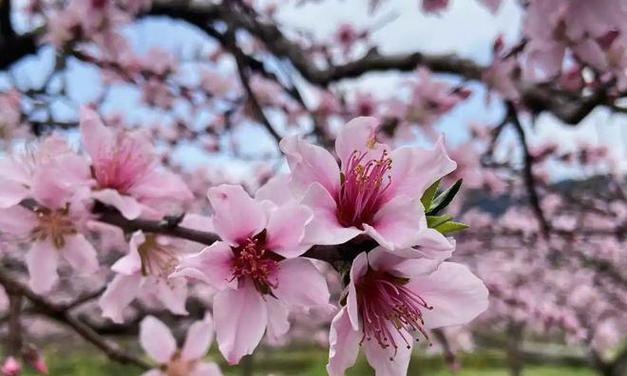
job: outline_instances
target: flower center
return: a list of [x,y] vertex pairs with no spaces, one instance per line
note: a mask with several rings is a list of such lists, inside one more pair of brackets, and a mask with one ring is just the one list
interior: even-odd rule
[[402,343],[398,343],[399,337],[409,349],[410,348],[413,336],[419,334],[428,340],[428,336],[424,328],[424,323],[421,311],[434,309],[424,299],[407,287],[408,279],[394,276],[390,274],[369,269],[356,285],[358,308],[363,330],[363,336],[362,341],[375,339],[382,348],[393,347],[395,352]]
[[383,150],[380,158],[365,161],[366,153],[353,152],[344,171],[340,176],[341,186],[336,198],[338,210],[337,215],[339,223],[346,227],[354,226],[363,229],[363,224],[371,224],[376,213],[384,202],[384,194],[390,185],[391,181],[390,173],[392,162],[388,155],[387,150]]
[[156,238],[154,235],[148,234],[146,237],[145,242],[138,247],[138,251],[141,261],[141,271],[143,276],[147,276],[150,275],[161,278],[166,279],[173,273],[178,263],[178,259],[174,251],[158,243]]
[[142,146],[134,139],[120,133],[117,138],[117,141],[112,150],[102,151],[99,156],[95,159],[93,166],[93,174],[100,188],[107,188],[114,189],[122,193],[128,192],[149,170],[153,163],[153,159],[145,155],[142,151]]
[[64,247],[65,243],[64,237],[70,235],[75,234],[76,230],[74,224],[69,215],[69,206],[63,207],[65,208],[53,210],[46,208],[38,207],[34,211],[38,221],[38,225],[34,229],[32,233],[33,240],[43,241],[49,238],[55,247],[55,248],[60,249]]
[[260,234],[240,242],[241,245],[232,249],[235,256],[232,269],[233,275],[232,280],[248,279],[252,281],[256,289],[263,294],[272,294],[271,288],[277,288],[277,281],[272,279],[272,275],[276,270],[281,257],[273,252],[265,248],[265,243],[266,233],[264,229]]
[[165,374],[168,376],[188,376],[191,372],[195,365],[195,362],[186,361],[181,357],[178,351],[172,358],[166,367]]

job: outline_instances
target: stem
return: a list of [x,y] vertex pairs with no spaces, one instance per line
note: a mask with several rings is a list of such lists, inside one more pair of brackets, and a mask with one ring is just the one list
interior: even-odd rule
[[7,342],[8,346],[8,354],[15,357],[20,356],[23,344],[21,322],[20,317],[22,309],[22,295],[13,292],[9,292],[9,306],[8,329],[8,338]]

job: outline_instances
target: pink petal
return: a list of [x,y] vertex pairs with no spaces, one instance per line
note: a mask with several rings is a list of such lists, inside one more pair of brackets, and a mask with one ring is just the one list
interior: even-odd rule
[[582,60],[586,63],[599,70],[606,70],[608,64],[606,54],[595,40],[587,38],[572,47],[574,52],[578,58]]
[[312,211],[305,206],[292,204],[288,204],[284,206],[277,207],[270,211],[267,229],[266,248],[287,258],[300,256],[303,253],[311,246],[302,245],[302,240],[305,234],[305,226],[310,223],[313,217]]
[[368,362],[375,371],[375,376],[394,376],[407,375],[408,366],[411,359],[413,340],[411,336],[407,335],[409,342],[407,346],[399,334],[394,333],[396,341],[399,345],[396,350],[391,346],[384,348],[375,340],[365,341],[362,346],[363,350]]
[[454,161],[450,159],[446,151],[444,143],[444,139],[440,137],[433,149],[424,149],[416,147],[405,147],[394,150],[391,155],[392,162],[392,181],[387,193],[391,197],[401,195],[406,195],[412,198],[419,199],[427,188],[436,181],[454,170],[457,165]]
[[280,300],[286,304],[304,307],[309,307],[328,304],[330,296],[325,278],[318,270],[311,261],[303,258],[286,259],[280,262],[276,273],[277,283],[277,288],[273,290],[274,295]]
[[426,329],[466,324],[488,308],[488,291],[483,282],[468,270],[466,266],[450,262],[443,262],[434,273],[428,275],[416,277],[409,282],[408,286],[425,300],[429,305],[433,306],[434,310],[424,310],[423,315]]
[[354,330],[360,329],[359,320],[356,286],[355,285],[368,270],[369,267],[368,256],[366,252],[361,252],[353,261],[350,272],[350,281],[348,286],[347,305],[347,311]]
[[163,322],[152,316],[147,316],[141,321],[139,337],[141,346],[149,356],[160,364],[164,364],[168,363],[177,350],[176,342],[170,330]]
[[263,299],[251,283],[240,283],[239,289],[232,289],[228,288],[215,294],[213,309],[216,326],[217,341],[221,352],[229,364],[237,364],[244,355],[252,354],[263,336],[268,320],[268,314],[266,305]]
[[291,172],[291,184],[294,189],[301,194],[305,192],[311,184],[317,182],[330,192],[335,193],[339,187],[340,179],[340,172],[338,164],[334,157],[325,149],[321,147],[307,143],[298,136],[287,136],[280,143],[281,150],[285,153]]
[[193,213],[190,213],[185,215],[181,223],[182,228],[183,227],[200,231],[210,232],[214,232],[213,220],[210,216],[205,216]]
[[239,241],[246,239],[258,233],[266,227],[267,219],[262,207],[249,196],[241,186],[223,184],[217,187],[210,188],[208,192],[208,198],[215,212],[213,222],[216,233],[225,241],[232,245],[237,245]]
[[312,209],[314,213],[314,217],[307,227],[303,243],[309,244],[332,245],[345,243],[363,232],[355,227],[344,227],[338,222],[337,215],[337,206],[335,201],[324,187],[317,183],[313,183],[307,191],[301,203]]
[[232,271],[233,253],[230,246],[224,242],[218,241],[194,255],[182,259],[176,270],[170,277],[185,277],[197,279],[211,285],[217,289],[223,289],[228,285],[232,278]]
[[0,159],[0,174],[4,179],[20,183],[25,186],[29,185],[31,181],[31,173],[27,166],[19,161],[19,159],[9,157],[7,158]]
[[329,354],[329,361],[326,367],[329,376],[343,376],[347,368],[353,366],[356,361],[359,351],[359,345],[362,335],[360,331],[354,330],[348,315],[346,308],[342,308],[332,321],[330,328],[329,341],[330,341]]
[[295,200],[290,189],[289,190],[290,174],[280,173],[274,176],[256,191],[255,196],[256,200],[267,200],[272,202],[277,205],[282,205]]
[[112,131],[104,126],[100,117],[93,109],[83,106],[80,111],[80,130],[82,143],[85,149],[92,159],[97,159],[102,151],[111,149],[114,146],[115,138]]
[[357,117],[348,122],[345,126],[341,128],[336,139],[335,146],[336,153],[340,159],[341,163],[344,168],[348,163],[352,154],[356,151],[361,154],[367,152],[366,160],[379,159],[383,151],[387,149],[387,146],[376,141],[376,131],[379,124],[379,119],[372,117]]
[[[455,240],[446,237],[436,230],[428,228],[425,228],[420,232],[417,240],[412,248],[413,253],[420,256],[439,260],[443,260],[451,257],[455,249]],[[411,255],[411,257],[416,257],[415,255]]]
[[387,203],[378,211],[373,220],[372,225],[364,224],[364,230],[374,239],[380,244],[391,251],[410,247],[416,243],[418,236],[421,223],[421,216],[424,216],[421,205],[418,199],[411,199],[406,196],[398,196]]
[[145,237],[142,231],[135,231],[132,236],[129,243],[129,250],[128,254],[117,260],[111,267],[114,272],[126,275],[130,275],[140,273],[142,266],[142,261],[138,249],[145,241]]
[[186,280],[182,278],[171,278],[168,280],[161,278],[153,278],[155,279],[156,297],[171,313],[178,315],[187,315],[188,313],[185,307],[188,293],[187,284]]
[[142,278],[143,277],[139,274],[127,276],[125,275],[116,275],[112,281],[108,284],[107,288],[99,300],[99,305],[102,311],[102,315],[116,323],[124,323],[123,311],[135,298],[138,294]]
[[64,247],[59,250],[64,258],[66,259],[75,270],[83,274],[91,274],[98,270],[99,265],[96,251],[90,242],[81,234],[74,234],[76,235],[65,236],[64,239],[65,242]]
[[213,339],[213,321],[210,314],[206,313],[203,320],[194,322],[188,329],[186,339],[181,351],[181,355],[182,359],[190,361],[200,359],[207,353]]
[[436,260],[423,257],[411,258],[400,256],[395,252],[391,252],[382,247],[378,247],[368,253],[368,260],[371,267],[376,270],[381,271],[385,271],[395,276],[408,278],[412,278],[418,276],[428,275],[437,269],[441,262],[440,260]]
[[57,269],[58,259],[58,251],[53,244],[46,240],[41,241],[35,241],[26,256],[26,262],[30,277],[29,284],[32,290],[38,294],[43,294],[50,291],[58,279]]
[[6,234],[19,239],[27,237],[39,223],[34,213],[30,210],[20,206],[14,206],[6,209],[0,209],[0,234]]
[[188,201],[193,199],[193,194],[179,175],[164,170],[153,169],[147,174],[135,185],[131,189],[130,193],[134,196],[149,200],[162,199],[180,202]]
[[0,177],[0,208],[8,208],[18,204],[27,197],[29,192],[27,188],[23,185],[17,182]]
[[200,362],[196,366],[192,372],[191,372],[190,376],[221,376],[223,375],[219,367],[216,363]]
[[117,209],[127,219],[132,220],[138,218],[142,211],[142,207],[136,199],[132,197],[120,194],[118,191],[111,189],[103,189],[92,193],[93,198],[105,204],[110,205]]
[[270,339],[277,341],[286,334],[290,328],[290,324],[288,320],[288,309],[276,299],[269,297],[271,298],[266,298],[266,306],[268,313],[268,319],[267,334]]

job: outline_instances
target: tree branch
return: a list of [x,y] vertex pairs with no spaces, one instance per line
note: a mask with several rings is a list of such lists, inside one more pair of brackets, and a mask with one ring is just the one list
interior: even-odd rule
[[43,314],[47,317],[72,328],[76,333],[86,340],[94,345],[106,354],[112,360],[124,364],[129,364],[134,365],[142,369],[148,369],[152,367],[141,359],[133,356],[121,349],[116,345],[105,340],[86,324],[80,320],[74,317],[62,306],[57,305],[34,293],[26,286],[20,282],[10,277],[8,271],[4,267],[0,267],[0,284],[4,286],[7,291],[11,291],[27,298]]
[[515,129],[519,139],[520,144],[524,154],[524,162],[523,175],[529,198],[529,202],[540,225],[542,231],[546,238],[548,237],[550,226],[541,208],[535,177],[533,173],[533,158],[530,153],[524,129],[518,117],[516,109],[512,102],[507,102],[506,105],[509,118]]

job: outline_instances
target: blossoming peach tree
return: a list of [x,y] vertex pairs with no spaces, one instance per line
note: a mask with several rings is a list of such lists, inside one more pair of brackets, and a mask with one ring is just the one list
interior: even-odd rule
[[[209,188],[207,195],[213,214],[205,218],[192,214],[169,217],[177,207],[194,197],[181,178],[159,165],[149,140],[142,133],[106,127],[92,108],[81,109],[80,130],[84,154],[73,151],[63,139],[54,135],[44,138],[40,144],[2,160],[2,229],[7,239],[22,244],[29,276],[28,286],[4,277],[8,291],[47,295],[57,284],[60,258],[78,273],[94,273],[99,269],[98,252],[89,240],[88,222],[95,221],[119,227],[130,235],[128,252],[110,266],[115,275],[98,300],[103,315],[117,323],[125,322],[124,310],[140,295],[150,294],[174,315],[185,315],[188,284],[206,285],[215,292],[210,299],[219,349],[229,364],[237,364],[243,356],[252,354],[264,336],[279,338],[289,330],[288,313],[296,307],[306,311],[319,307],[334,310],[325,278],[312,259],[329,262],[343,277],[345,289],[338,304],[338,312],[330,326],[329,374],[340,375],[354,363],[360,347],[378,374],[404,374],[407,369],[413,344],[420,336],[428,342],[430,329],[468,323],[487,308],[488,290],[464,265],[446,261],[454,251],[454,241],[443,235],[464,226],[436,214],[451,201],[460,184],[436,196],[438,181],[455,168],[441,141],[432,149],[405,147],[393,149],[377,140],[377,119],[359,116],[341,128],[334,147],[340,164],[330,152],[295,135],[281,141],[291,172],[274,176],[252,196],[240,185],[223,184]],[[140,322],[140,341],[150,356],[161,365],[160,375],[219,375],[218,367],[200,362],[212,335],[212,320],[207,312],[204,321],[191,325],[187,341],[180,352],[164,323],[149,315]],[[181,251],[183,240],[208,245],[197,253]]]
[[[249,361],[260,344],[279,345],[303,339],[328,348],[327,374],[344,375],[362,353],[377,376],[406,375],[416,343],[441,348],[450,367],[457,367],[455,333],[505,331],[512,375],[521,372],[525,334],[581,346],[590,355],[584,360],[605,376],[620,376],[627,367],[627,350],[619,347],[627,328],[626,194],[620,164],[607,147],[581,139],[572,147],[535,136],[540,117],[547,113],[562,126],[576,126],[596,108],[623,113],[627,76],[627,4],[622,0],[479,0],[463,4],[496,15],[506,7],[515,8],[523,20],[518,41],[496,36],[487,46],[493,57],[487,66],[454,54],[388,53],[375,34],[395,21],[378,21],[397,2],[354,0],[354,8],[371,16],[368,26],[344,22],[321,38],[284,15],[340,5],[327,1],[23,0],[0,0],[0,322],[4,353],[0,374],[16,376],[26,367],[48,374],[44,353],[36,346],[42,334],[70,330],[117,362],[134,365],[150,376],[220,375],[225,367]],[[463,141],[443,137],[441,122],[479,95],[499,104],[495,123],[474,124],[469,114]],[[348,81],[394,71],[399,82],[391,92],[344,85]],[[412,9],[430,18],[463,1],[421,0]],[[146,357],[111,340],[113,334],[137,337]],[[574,171],[577,189],[563,189],[554,179],[555,172]],[[206,356],[214,337],[223,360]],[[145,47],[141,32],[158,39],[150,49]],[[165,48],[168,35],[176,39],[174,48]]]

